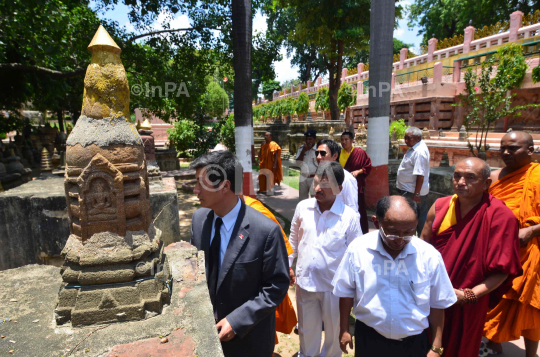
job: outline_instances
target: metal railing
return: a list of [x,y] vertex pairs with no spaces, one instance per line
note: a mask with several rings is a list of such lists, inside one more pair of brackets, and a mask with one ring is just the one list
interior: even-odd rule
[[401,86],[400,87],[417,85],[423,83],[421,79],[425,77],[426,83],[433,83],[433,67],[423,69],[396,75],[395,78],[395,87]]

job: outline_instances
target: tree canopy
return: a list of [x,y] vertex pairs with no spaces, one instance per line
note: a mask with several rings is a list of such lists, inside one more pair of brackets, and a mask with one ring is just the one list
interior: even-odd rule
[[471,23],[475,28],[480,28],[500,22],[509,20],[510,14],[519,9],[525,14],[540,9],[540,2],[536,1],[520,0],[487,0],[483,1],[465,0],[415,0],[412,4],[408,6],[409,14],[409,26],[412,27],[416,25],[420,27],[419,34],[423,34],[423,44],[427,44],[427,42],[430,38],[434,37],[440,40],[464,33],[464,29]]
[[[152,114],[166,121],[172,118],[196,118],[205,113],[205,97],[209,83],[208,76],[216,73],[220,81],[226,76],[229,80],[225,85],[225,91],[231,95],[234,82],[231,30],[231,11],[229,2],[211,0],[198,2],[185,0],[173,0],[165,2],[154,0],[99,0],[90,4],[89,0],[0,0],[0,71],[0,81],[5,84],[0,89],[0,110],[9,113],[9,120],[2,118],[4,131],[22,124],[18,114],[29,104],[37,111],[69,111],[75,119],[79,116],[81,108],[84,76],[91,57],[87,47],[99,25],[103,25],[122,50],[121,56],[131,90],[131,112],[135,108],[145,108],[145,114]],[[272,62],[280,59],[278,47],[263,36],[255,36],[252,54],[253,78],[260,82],[273,80],[275,76]],[[135,31],[129,30],[116,22],[99,18],[100,13],[122,3],[130,9],[128,15]],[[189,16],[191,26],[183,29],[171,28],[171,20],[180,13]]]

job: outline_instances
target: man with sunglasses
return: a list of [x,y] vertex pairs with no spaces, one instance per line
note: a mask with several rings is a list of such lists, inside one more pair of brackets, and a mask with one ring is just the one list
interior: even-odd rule
[[[352,174],[345,170],[344,171],[344,175],[345,175],[341,193],[337,197],[337,199],[342,201],[357,213],[359,208],[358,203],[358,186],[356,178]],[[324,162],[338,161],[341,147],[335,141],[328,139],[322,139],[317,144],[317,150],[315,151],[318,165]]]
[[[347,249],[333,280],[333,294],[339,298],[340,322],[340,345],[343,352],[347,353],[347,346],[355,349],[355,355],[363,357],[438,357],[443,354],[442,338],[444,319],[444,310],[456,302],[456,297],[441,256],[434,247],[414,236],[419,215],[418,205],[412,199],[399,196],[386,196],[378,201],[373,221],[379,230],[371,232],[352,242]],[[349,314],[354,306],[353,312],[356,317],[355,336],[355,347],[349,332]],[[432,340],[428,340],[427,327],[430,327]]]
[[315,153],[316,134],[317,134],[316,130],[309,130],[304,133],[306,142],[299,147],[296,156],[296,163],[300,168],[301,174],[299,184],[299,201],[305,200],[311,196],[313,197],[312,186],[313,179],[318,166]]
[[[344,170],[338,162],[322,162],[317,169],[313,182],[315,197],[301,201],[297,206],[291,225],[289,241],[294,251],[289,257],[290,267],[296,256],[298,256],[296,268],[296,293],[300,346],[299,357],[342,357],[339,342],[339,299],[332,294],[332,279],[348,245],[355,239],[362,235],[358,213],[335,198],[341,190],[344,178]],[[325,334],[324,343],[321,351],[322,331],[323,322]]]

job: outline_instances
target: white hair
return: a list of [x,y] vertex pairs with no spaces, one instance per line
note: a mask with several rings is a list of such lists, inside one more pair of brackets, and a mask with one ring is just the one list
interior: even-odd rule
[[418,128],[414,126],[413,126],[406,128],[405,134],[408,134],[414,137],[416,137],[420,139],[422,139],[422,131]]

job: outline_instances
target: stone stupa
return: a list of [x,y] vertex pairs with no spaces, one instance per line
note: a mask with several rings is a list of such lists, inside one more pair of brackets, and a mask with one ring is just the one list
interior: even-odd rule
[[164,260],[161,232],[153,226],[150,208],[148,176],[143,143],[136,129],[128,120],[130,94],[126,74],[120,58],[121,50],[101,25],[88,47],[93,55],[85,76],[83,101],[81,115],[66,142],[65,192],[68,208],[70,235],[62,252],[65,261],[61,271],[63,283],[59,292],[55,315],[57,324],[63,324],[69,321],[75,326],[140,319],[160,313],[164,304],[170,302],[170,273]]

